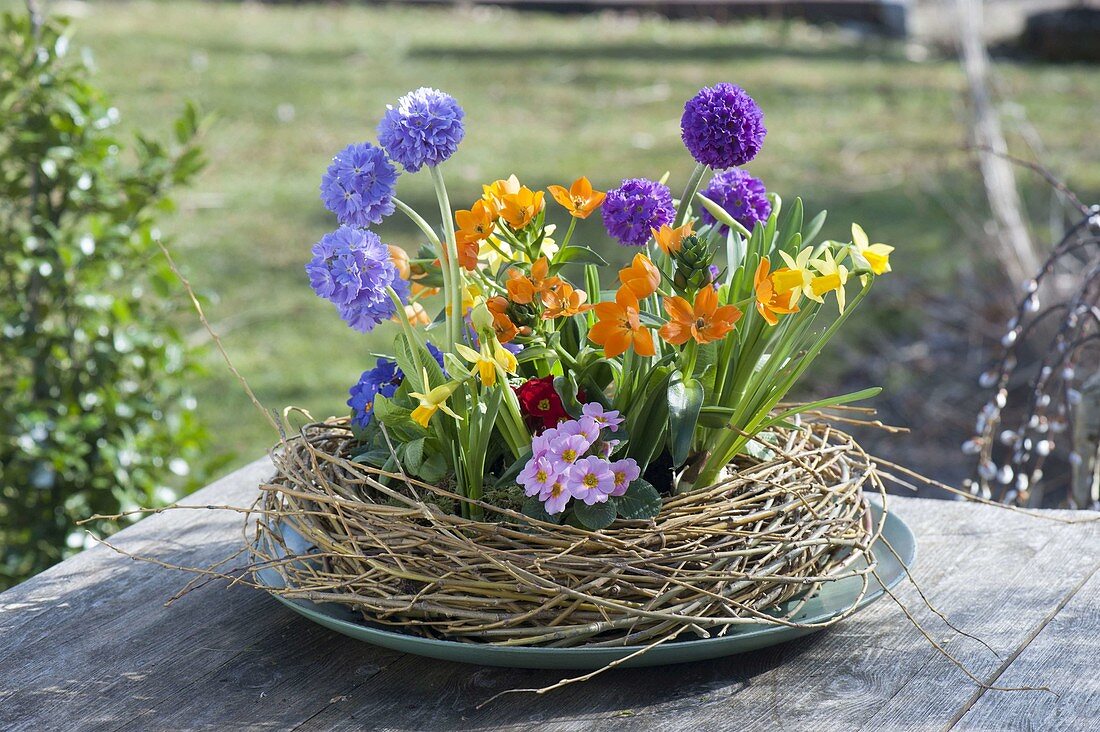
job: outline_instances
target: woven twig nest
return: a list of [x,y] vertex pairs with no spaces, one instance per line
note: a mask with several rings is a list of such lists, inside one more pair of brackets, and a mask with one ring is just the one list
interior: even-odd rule
[[[866,580],[875,565],[868,549],[878,531],[872,525],[863,489],[881,490],[881,483],[868,457],[849,436],[825,424],[777,432],[773,455],[732,464],[729,476],[717,485],[665,498],[659,515],[651,521],[619,521],[601,532],[541,523],[513,511],[482,504],[490,520],[472,521],[445,510],[438,504],[459,499],[449,491],[350,461],[355,442],[342,420],[308,425],[276,454],[277,475],[264,488],[252,548],[259,566],[276,568],[285,582],[284,596],[344,604],[362,613],[369,622],[435,638],[507,645],[570,647],[649,644],[686,633],[693,637],[714,636],[746,623],[796,624],[790,620],[821,584],[857,575]],[[283,539],[288,526],[312,548],[297,556]]]

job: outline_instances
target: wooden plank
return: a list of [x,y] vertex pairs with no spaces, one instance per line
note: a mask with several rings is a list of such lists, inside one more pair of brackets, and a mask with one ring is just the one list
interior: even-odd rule
[[[444,727],[457,715],[472,727],[511,729],[536,724],[545,729],[636,729],[695,730],[735,725],[739,729],[919,728],[943,725],[975,688],[931,647],[888,599],[831,630],[775,648],[720,661],[664,668],[616,671],[543,697],[516,696],[478,711],[475,705],[498,691],[519,686],[542,686],[561,678],[560,672],[521,672],[435,663],[428,669],[412,660],[396,664],[368,684],[348,688],[346,700],[310,721],[303,729],[353,729],[380,725],[396,717],[411,728],[430,729]],[[943,502],[891,499],[898,511],[916,529],[920,542],[919,581],[944,610],[965,620],[967,628],[984,637],[991,626],[993,644],[1003,654],[1022,642],[1084,570],[1064,558],[1077,547],[1098,547],[1093,525],[1068,527],[989,508]],[[905,719],[879,720],[875,710],[892,704],[901,691],[924,689],[920,711]],[[1029,570],[1045,573],[1046,581],[1022,597],[1010,587]],[[898,596],[914,609],[919,601],[911,587]],[[409,699],[434,698],[433,704],[409,704]],[[960,554],[960,537],[975,549]]]
[[[955,547],[955,565],[930,597],[944,608],[957,625],[974,633],[998,652],[996,657],[978,643],[952,634],[941,626],[929,621],[928,625],[947,649],[987,683],[993,683],[1003,663],[1021,651],[1082,581],[1093,572],[1100,552],[1100,522],[1038,527],[1039,521],[991,507],[966,512],[986,516],[980,523],[961,524],[957,534],[970,549],[963,555]],[[976,689],[951,661],[938,654],[923,653],[926,661],[869,720],[868,727],[889,728],[920,726],[924,723],[941,727],[951,722],[954,712],[966,705]],[[1043,679],[1033,678],[1023,686],[1043,686]],[[1056,512],[1058,516],[1075,517],[1072,512]],[[1037,692],[1014,692],[1029,695]]]
[[952,730],[1001,730],[1019,727],[1022,720],[1030,720],[1033,727],[1049,731],[1095,729],[1100,723],[1100,588],[1100,572],[1094,570],[1087,580],[1067,599],[1066,603],[996,681],[1001,686],[1045,684],[1057,694],[1037,693],[1010,693],[990,691],[976,693]]
[[[9,729],[200,729],[501,728],[589,729],[810,728],[905,725],[899,715],[876,716],[876,708],[896,709],[900,699],[926,698],[917,726],[942,725],[972,697],[974,688],[938,656],[887,599],[830,631],[778,647],[719,661],[664,668],[615,671],[544,697],[509,696],[479,711],[476,704],[503,689],[552,683],[562,672],[490,669],[402,656],[331,634],[290,613],[265,595],[243,588],[198,590],[167,609],[160,606],[185,580],[178,575],[149,565],[130,562],[97,547],[0,596],[0,726]],[[1087,558],[1098,554],[1097,524],[1065,527],[993,508],[924,500],[891,498],[891,503],[919,534],[918,576],[932,597],[1007,657],[1053,615],[1071,588],[1081,585]],[[239,515],[170,511],[142,522],[118,536],[125,548],[198,564],[223,557],[239,538]],[[271,467],[261,461],[192,497],[191,503],[246,503]],[[952,641],[951,646],[981,659],[980,645]],[[916,596],[910,588],[899,596],[915,608]]]
[[[186,576],[141,563],[132,562],[101,546],[79,555],[0,595],[0,695],[4,695],[0,717],[5,729],[18,730],[109,728],[118,718],[178,682],[240,652],[264,631],[270,621],[266,599],[244,591],[207,590],[166,610],[162,604],[188,581]],[[240,515],[226,512],[176,511],[153,516],[116,535],[117,544],[131,551],[157,555],[171,562],[203,564],[228,555],[240,544]],[[246,506],[256,494],[259,483],[271,476],[271,464],[263,459],[188,497],[189,504],[228,503]],[[228,617],[242,633],[227,641],[221,632]]]

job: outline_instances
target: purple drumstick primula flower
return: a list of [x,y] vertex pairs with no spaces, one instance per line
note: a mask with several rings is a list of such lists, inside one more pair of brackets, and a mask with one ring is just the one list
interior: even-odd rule
[[660,183],[642,178],[624,180],[619,188],[608,191],[602,210],[603,223],[608,234],[624,245],[642,247],[651,237],[651,229],[659,229],[673,221],[675,215],[670,188]]
[[342,318],[353,328],[365,332],[370,331],[379,323],[393,316],[395,307],[387,291],[387,287],[394,287],[399,295],[408,293],[408,285],[400,277],[390,258],[388,249],[373,232],[342,226],[338,230],[325,235],[312,249],[313,259],[305,266],[314,291],[320,296],[331,301],[337,308]]
[[743,165],[754,159],[760,150],[767,131],[763,122],[763,113],[754,100],[740,87],[727,83],[721,83],[701,89],[696,95],[686,102],[681,120],[682,141],[696,161],[716,169],[725,169]]
[[[353,424],[364,429],[370,422],[373,412],[373,406],[376,396],[392,397],[404,379],[404,374],[394,361],[380,356],[373,369],[363,372],[358,383],[349,390],[350,397],[347,403],[353,410]],[[443,368],[443,353],[429,341],[426,346],[436,362]]]
[[[735,220],[751,232],[757,222],[766,222],[771,213],[771,205],[767,197],[767,192],[763,183],[743,170],[731,169],[715,175],[701,194],[709,200],[719,205]],[[719,223],[707,208],[702,207],[700,213],[702,222],[708,224]],[[725,235],[730,227],[721,225],[719,230]]]
[[423,165],[434,166],[438,165],[453,155],[464,136],[464,111],[453,97],[441,91],[422,86],[399,99],[396,106],[389,105],[378,127],[379,142],[393,160],[399,163],[410,172],[417,172]]
[[384,150],[369,143],[351,144],[336,155],[322,178],[320,189],[322,201],[327,208],[336,215],[340,224],[362,228],[379,223],[396,209],[392,199],[397,179],[397,171],[388,159]]

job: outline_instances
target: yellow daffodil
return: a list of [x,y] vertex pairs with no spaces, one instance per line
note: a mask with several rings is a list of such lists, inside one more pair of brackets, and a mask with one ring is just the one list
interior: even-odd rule
[[[427,394],[410,392],[410,396],[420,401],[419,405],[412,411],[411,418],[419,424],[426,428],[436,412],[441,410],[457,420],[463,419],[450,409],[446,402],[462,383],[461,381],[452,381],[430,390]],[[423,384],[429,384],[427,371],[423,370]]]
[[860,225],[853,223],[852,230],[853,254],[860,256],[865,260],[874,274],[879,275],[892,271],[889,261],[889,255],[894,251],[894,247],[881,243],[870,244],[866,233]]
[[811,282],[811,292],[806,294],[818,302],[823,302],[823,295],[835,290],[840,313],[843,313],[846,301],[844,288],[848,278],[848,269],[843,265],[838,263],[830,249],[826,248],[823,253],[822,258],[809,261],[818,272]]
[[793,302],[797,303],[800,295],[812,296],[812,282],[815,274],[810,270],[810,259],[813,251],[811,247],[805,247],[794,257],[785,252],[781,251],[779,253],[787,267],[776,270],[772,275],[772,280],[776,294],[784,295],[789,292],[794,292]]
[[507,373],[515,374],[518,367],[518,363],[514,355],[506,349],[494,338],[490,340],[483,337],[480,353],[462,344],[456,344],[456,351],[464,358],[476,366],[481,382],[487,386],[495,386],[497,379],[497,365]]

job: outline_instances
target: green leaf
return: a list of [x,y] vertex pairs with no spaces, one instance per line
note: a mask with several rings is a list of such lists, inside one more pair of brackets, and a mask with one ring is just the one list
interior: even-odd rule
[[412,410],[395,404],[392,399],[379,395],[374,400],[373,412],[374,418],[379,420],[387,429],[392,439],[401,442],[409,442],[423,437],[427,431],[411,419]]
[[827,211],[823,210],[813,218],[803,232],[802,241],[804,245],[809,245],[820,232],[825,222],[827,215]]
[[[394,339],[395,360],[412,387],[412,391],[421,391],[422,369],[426,371],[428,375],[429,384],[423,387],[424,393],[437,386],[444,384],[447,380],[438,363],[426,347],[418,343],[414,345],[410,344],[407,338],[399,336]],[[414,358],[414,347],[416,358]]]
[[530,496],[524,503],[521,509],[521,513],[533,519],[544,522],[556,524],[561,524],[562,514],[551,515],[545,510],[544,505],[536,496]]
[[417,476],[426,483],[439,483],[447,473],[447,462],[443,452],[435,451],[429,454],[420,466]]
[[553,349],[542,346],[528,346],[523,349],[516,357],[518,363],[524,363],[539,359],[546,359],[556,357],[556,353]]
[[607,266],[608,262],[600,255],[588,247],[576,245],[568,245],[559,250],[555,255],[551,264],[550,271],[552,275],[560,270],[564,265],[570,263],[589,264],[601,267]]
[[669,445],[674,465],[678,467],[685,462],[690,451],[695,429],[703,403],[704,391],[702,384],[696,378],[686,378],[678,369],[672,373],[668,389],[669,421]]
[[772,460],[776,457],[776,453],[769,445],[777,445],[777,438],[774,432],[760,432],[753,436],[753,438],[746,443],[745,448],[746,454],[760,461],[765,462]]
[[559,376],[554,378],[553,383],[555,389],[562,401],[563,406],[566,412],[573,418],[579,418],[582,412],[582,406],[577,399],[578,387],[573,373],[570,372],[564,376]]
[[372,449],[357,455],[352,458],[352,462],[366,464],[376,468],[383,468],[392,455],[388,449]]
[[871,398],[881,393],[882,387],[872,387],[858,391],[827,398],[808,403],[797,405],[769,419],[761,425],[761,429],[780,423],[790,417],[803,412],[818,410]]
[[646,519],[655,517],[660,511],[662,504],[661,496],[655,488],[645,480],[640,478],[633,481],[623,495],[610,499],[616,509],[618,516],[627,519]]
[[642,324],[648,326],[648,327],[659,328],[667,323],[667,319],[660,316],[642,311],[644,312],[639,313],[639,317]]
[[614,522],[616,515],[616,507],[609,502],[599,503],[589,505],[582,502],[574,502],[573,513],[576,518],[585,528],[595,531],[603,529],[609,526]]
[[707,198],[701,193],[696,193],[696,197],[699,198],[705,208],[721,223],[726,225],[732,230],[739,232],[742,236],[749,237],[751,233],[741,223],[737,221],[720,205]]
[[407,470],[415,475],[419,475],[419,471],[423,461],[424,456],[425,438],[422,438],[405,443],[402,456],[404,466]]

